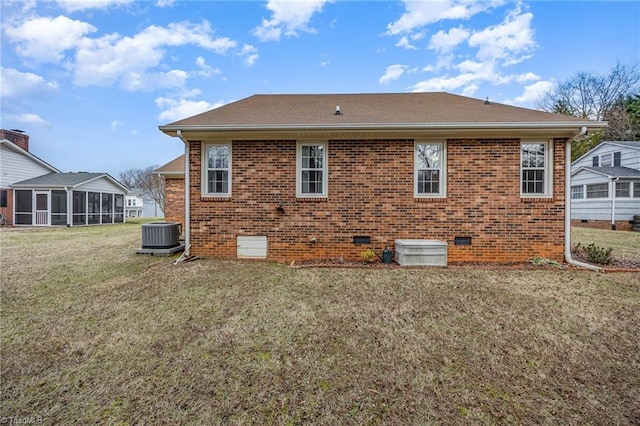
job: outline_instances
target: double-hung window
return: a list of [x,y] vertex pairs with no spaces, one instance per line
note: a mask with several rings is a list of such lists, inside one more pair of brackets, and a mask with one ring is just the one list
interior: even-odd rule
[[231,159],[232,149],[231,144],[206,144],[204,148],[203,175],[203,195],[208,196],[218,196],[227,197],[231,195]]
[[552,180],[551,169],[552,162],[550,142],[531,142],[521,142],[521,195],[527,197],[551,196]]
[[444,197],[446,186],[446,166],[445,143],[441,142],[435,142],[417,141],[414,145],[414,195],[417,197]]
[[326,197],[328,186],[327,178],[328,166],[327,162],[328,146],[327,142],[300,142],[297,146],[297,177],[296,181],[297,187],[297,195],[300,197]]
[[572,186],[571,189],[571,199],[584,199],[584,187],[583,185],[579,185],[577,186]]

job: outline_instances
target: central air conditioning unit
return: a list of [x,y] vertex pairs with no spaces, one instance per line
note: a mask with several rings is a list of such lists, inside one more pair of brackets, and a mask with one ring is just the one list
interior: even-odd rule
[[180,223],[174,222],[154,222],[150,223],[142,224],[142,249],[166,249],[180,246]]

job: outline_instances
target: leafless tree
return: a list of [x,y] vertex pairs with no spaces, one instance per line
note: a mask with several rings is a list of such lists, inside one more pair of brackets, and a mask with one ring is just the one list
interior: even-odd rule
[[164,214],[165,212],[165,182],[162,177],[152,173],[158,167],[154,165],[155,166],[150,166],[145,169],[131,169],[120,173],[120,181],[130,188],[138,188],[142,189],[144,195],[149,197],[156,202]]
[[613,129],[586,135],[572,145],[572,160],[576,159],[599,144],[604,139],[617,139],[624,134],[627,118],[623,117],[626,108],[619,108],[624,99],[640,91],[640,69],[638,64],[623,64],[618,62],[606,76],[583,71],[559,83],[536,102],[536,106],[545,111],[601,121],[613,119],[613,124],[621,133]]
[[541,97],[535,105],[544,111],[562,113],[578,117],[599,120],[603,120],[608,111],[618,103],[620,99],[637,92],[640,86],[640,69],[638,64],[627,64],[617,63],[611,70],[608,75],[602,75],[585,72],[580,72],[566,80],[559,82],[552,90]]

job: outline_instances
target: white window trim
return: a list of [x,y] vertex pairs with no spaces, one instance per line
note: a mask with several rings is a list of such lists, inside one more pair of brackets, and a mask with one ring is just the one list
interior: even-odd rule
[[[521,198],[552,198],[553,194],[553,168],[554,170],[553,155],[554,145],[552,141],[546,140],[521,140],[520,146],[519,171],[519,188]],[[545,144],[545,158],[544,181],[544,191],[542,194],[524,193],[522,191],[522,146],[526,144]]]
[[[233,157],[232,142],[224,143],[216,143],[202,142],[201,146],[202,150],[201,157],[201,195],[204,197],[231,197],[232,193],[232,178],[233,174],[232,169]],[[226,146],[229,148],[228,187],[228,192],[224,193],[212,193],[208,192],[208,146]]]
[[[414,198],[446,198],[447,182],[447,146],[446,141],[440,140],[414,140]],[[440,145],[441,153],[440,180],[441,185],[440,188],[440,192],[436,194],[427,194],[418,192],[418,153],[417,146],[422,144]]]
[[[328,198],[328,188],[329,184],[328,179],[328,169],[329,165],[328,160],[328,154],[329,146],[328,141],[317,141],[312,140],[308,141],[298,141],[296,151],[296,196],[299,198]],[[323,146],[323,167],[322,174],[323,184],[322,193],[318,194],[312,194],[302,193],[302,146]]]

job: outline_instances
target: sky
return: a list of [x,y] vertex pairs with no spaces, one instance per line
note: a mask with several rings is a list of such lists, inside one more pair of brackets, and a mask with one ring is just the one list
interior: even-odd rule
[[30,152],[64,172],[105,172],[117,179],[123,171],[163,165],[185,152],[183,143],[160,132],[157,127],[257,94],[322,93],[385,93],[442,91],[535,109],[537,98],[556,84],[582,71],[606,75],[615,64],[640,62],[640,1],[523,1],[489,0],[398,1],[290,0],[247,1],[111,0],[1,0],[0,126],[5,129],[21,129],[30,136]]

